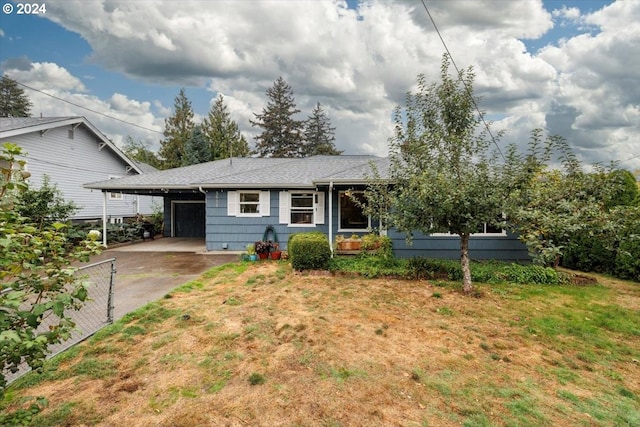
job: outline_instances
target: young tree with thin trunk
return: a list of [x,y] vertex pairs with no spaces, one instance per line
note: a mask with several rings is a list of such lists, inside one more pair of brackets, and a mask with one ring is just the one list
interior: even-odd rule
[[494,163],[495,158],[490,149],[492,143],[480,126],[482,122],[476,111],[472,90],[474,75],[471,69],[461,71],[455,76],[449,75],[449,57],[444,55],[441,67],[441,83],[428,85],[424,75],[419,75],[417,93],[407,95],[405,109],[397,107],[394,115],[395,134],[390,141],[391,145],[389,178],[392,185],[389,194],[382,198],[389,205],[388,224],[405,233],[409,242],[414,232],[430,233],[449,233],[460,237],[460,253],[464,291],[469,294],[472,290],[470,266],[469,243],[472,234],[481,231],[486,223],[498,227],[501,223],[503,193],[498,186],[500,182]]
[[300,157],[304,156],[303,137],[303,121],[294,119],[295,115],[300,112],[296,107],[291,86],[287,84],[283,78],[279,77],[274,83],[273,87],[269,88],[266,92],[269,99],[267,106],[263,109],[261,114],[255,114],[256,121],[250,121],[252,126],[256,126],[263,129],[262,133],[255,137],[256,141],[255,153],[260,157]]

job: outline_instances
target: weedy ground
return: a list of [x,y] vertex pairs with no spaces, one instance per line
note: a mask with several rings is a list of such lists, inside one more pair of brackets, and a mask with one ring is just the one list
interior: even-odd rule
[[598,276],[600,284],[587,286],[478,285],[482,298],[464,296],[456,283],[307,275],[293,272],[286,263],[231,264],[215,269],[106,328],[86,342],[52,360],[43,374],[26,376],[9,388],[4,409],[13,410],[29,396],[45,396],[50,403],[29,425],[38,426],[347,426],[640,426],[640,285]]

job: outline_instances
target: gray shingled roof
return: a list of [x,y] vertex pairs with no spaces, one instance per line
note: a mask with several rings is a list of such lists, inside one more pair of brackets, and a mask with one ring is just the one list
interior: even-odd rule
[[0,131],[9,131],[28,128],[48,124],[59,122],[63,122],[71,119],[80,118],[73,116],[65,116],[61,117],[20,117],[0,118]]
[[371,172],[370,162],[375,162],[381,172],[386,170],[387,159],[373,156],[316,156],[305,158],[239,158],[227,159],[133,176],[86,184],[85,188],[122,191],[131,190],[220,188],[311,188],[318,184],[325,184],[331,181],[355,183],[366,182],[366,175]]

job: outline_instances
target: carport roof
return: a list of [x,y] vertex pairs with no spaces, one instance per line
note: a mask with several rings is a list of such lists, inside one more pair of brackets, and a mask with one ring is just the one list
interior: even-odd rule
[[200,188],[312,188],[319,184],[340,183],[365,183],[367,175],[371,173],[371,164],[374,163],[381,175],[385,177],[388,166],[388,158],[363,155],[342,155],[340,156],[316,156],[305,158],[233,158],[121,178],[85,184],[85,188],[109,191],[123,191],[158,190],[162,191],[181,190],[192,190]]

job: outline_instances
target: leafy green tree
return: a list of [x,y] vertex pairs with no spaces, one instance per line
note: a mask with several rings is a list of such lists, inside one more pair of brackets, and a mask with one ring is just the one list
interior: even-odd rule
[[[36,371],[42,367],[49,345],[61,342],[69,337],[75,325],[69,315],[69,311],[80,307],[87,297],[87,285],[78,282],[70,263],[75,260],[88,260],[89,255],[98,251],[99,242],[88,240],[70,250],[65,233],[65,225],[59,222],[45,223],[40,227],[24,216],[15,207],[20,205],[21,194],[29,188],[23,180],[26,175],[23,169],[25,162],[16,159],[21,153],[20,147],[6,142],[0,151],[0,164],[2,168],[0,179],[0,398],[3,397],[6,384],[5,371],[15,372],[23,361]],[[46,320],[49,328],[38,328]]]
[[203,123],[203,131],[210,144],[211,156],[211,160],[216,160],[231,157],[245,157],[249,155],[250,151],[247,141],[240,133],[238,125],[235,121],[231,120],[229,112],[223,96],[219,95],[216,99]]
[[195,164],[204,163],[212,160],[210,146],[206,138],[201,125],[196,125],[193,130],[185,146],[185,154],[182,166],[186,166]]
[[267,106],[263,109],[261,114],[255,114],[256,120],[250,122],[252,126],[263,128],[262,133],[255,137],[256,141],[255,153],[260,157],[300,157],[304,156],[303,137],[303,121],[294,119],[295,115],[300,112],[296,107],[291,86],[287,84],[283,78],[279,77],[274,83],[273,87],[269,88],[266,92],[269,99]]
[[19,87],[18,83],[4,74],[0,80],[0,117],[29,117],[32,104],[25,94],[23,89]]
[[162,168],[166,169],[178,167],[184,165],[184,158],[186,154],[186,144],[191,135],[195,124],[193,120],[194,114],[192,109],[191,102],[186,96],[184,87],[179,93],[174,102],[174,115],[165,120],[164,140],[160,144],[159,156],[162,160]]
[[20,215],[28,219],[40,229],[46,225],[50,225],[56,222],[66,222],[79,208],[72,202],[67,202],[63,197],[61,192],[55,184],[51,184],[48,176],[44,174],[41,187],[37,189],[28,189],[22,193],[19,200],[18,209]]
[[636,201],[638,200],[640,193],[635,176],[630,171],[622,169],[617,169],[606,175],[605,178],[610,181],[611,192],[605,195],[606,199],[605,204],[608,209],[616,206],[628,206],[637,205]]
[[[541,130],[537,129],[532,132],[527,155],[518,154],[514,146],[510,146],[506,164],[503,166],[505,186],[510,187],[505,209],[508,219],[507,224],[527,246],[534,261],[540,264],[557,266],[573,237],[595,230],[606,233],[611,231],[612,226],[607,215],[607,205],[615,180],[602,178],[611,173],[598,166],[595,173],[585,173],[581,164],[564,139],[559,136],[549,136],[543,139]],[[559,163],[559,167],[551,167],[551,163]]]
[[[475,110],[472,88],[474,76],[471,69],[460,71],[456,77],[449,76],[449,58],[445,55],[442,61],[440,83],[428,85],[424,75],[419,75],[417,94],[407,93],[405,109],[397,107],[394,114],[395,134],[390,141],[391,145],[389,178],[393,185],[387,194],[376,199],[373,210],[388,204],[389,214],[384,214],[387,224],[406,234],[409,242],[415,230],[426,234],[442,232],[459,235],[464,292],[469,293],[473,290],[469,262],[469,242],[471,234],[483,229],[484,224],[498,225],[501,216],[504,192],[500,185],[490,148],[491,142],[479,128],[481,121]],[[372,186],[369,190],[374,192],[376,187]]]
[[131,159],[139,163],[144,163],[154,167],[160,169],[162,165],[160,160],[156,154],[148,148],[150,144],[138,140],[134,140],[131,136],[127,136],[124,143],[123,152]]
[[337,150],[335,146],[335,128],[331,127],[330,120],[318,102],[304,125],[304,156],[323,155],[341,155],[342,151]]

